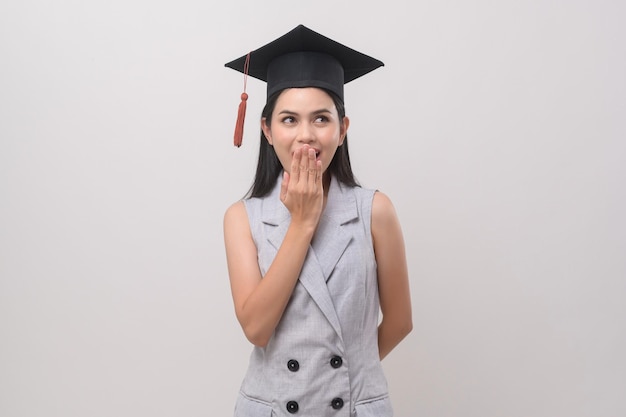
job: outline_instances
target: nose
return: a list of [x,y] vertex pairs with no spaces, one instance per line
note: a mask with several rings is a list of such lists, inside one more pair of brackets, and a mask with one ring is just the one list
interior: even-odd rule
[[304,144],[310,144],[315,140],[315,136],[313,127],[308,123],[302,123],[299,127],[297,139],[299,143]]

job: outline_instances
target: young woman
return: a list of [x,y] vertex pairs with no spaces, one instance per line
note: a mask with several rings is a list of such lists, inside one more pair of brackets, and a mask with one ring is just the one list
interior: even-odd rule
[[347,134],[350,122],[344,110],[342,85],[384,64],[300,25],[282,37],[226,65],[268,82],[267,103],[262,113],[260,149],[256,175],[249,197],[230,206],[224,217],[225,245],[235,312],[245,334],[254,347],[235,407],[235,417],[305,416],[388,417],[393,414],[381,361],[412,329],[410,293],[402,232],[392,203],[385,194],[358,186],[352,172],[348,153]]

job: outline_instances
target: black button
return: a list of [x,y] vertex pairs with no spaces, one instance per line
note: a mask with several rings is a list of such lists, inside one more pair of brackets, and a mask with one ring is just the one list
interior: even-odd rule
[[287,366],[290,371],[295,372],[299,370],[299,362],[296,360],[295,360],[292,359],[288,361]]
[[337,356],[335,356],[330,359],[330,364],[334,369],[341,367],[343,362],[341,357]]
[[289,401],[286,406],[286,408],[289,413],[294,414],[298,412],[299,406],[297,402],[295,401]]
[[331,403],[332,408],[336,410],[338,410],[342,408],[344,404],[344,401],[340,398],[334,398]]

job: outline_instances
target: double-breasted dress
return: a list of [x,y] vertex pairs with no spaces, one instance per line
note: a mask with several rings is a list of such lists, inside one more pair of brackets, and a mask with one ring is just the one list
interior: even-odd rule
[[[393,413],[378,352],[377,331],[379,320],[379,301],[375,258],[371,234],[371,213],[374,190],[345,186],[332,178],[326,204],[291,298],[273,335],[265,347],[254,347],[235,407],[235,417],[391,417]],[[290,223],[290,213],[279,198],[281,175],[272,192],[266,197],[245,200],[252,236],[257,248],[261,274],[265,275],[277,253]]]

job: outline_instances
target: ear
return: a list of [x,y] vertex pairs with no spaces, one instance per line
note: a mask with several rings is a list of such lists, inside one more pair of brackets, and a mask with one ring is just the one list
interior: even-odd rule
[[271,130],[269,126],[267,125],[265,116],[261,120],[261,126],[263,133],[267,140],[270,146],[272,146],[273,145],[271,137]]
[[347,134],[350,122],[349,118],[346,115],[343,119],[340,129],[340,136],[339,145],[340,147],[343,143]]

